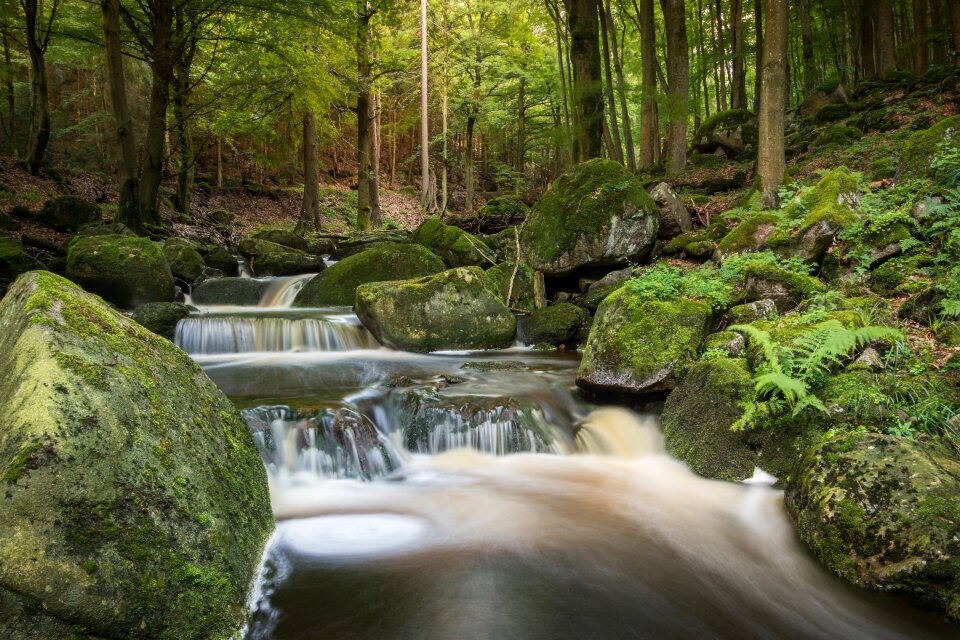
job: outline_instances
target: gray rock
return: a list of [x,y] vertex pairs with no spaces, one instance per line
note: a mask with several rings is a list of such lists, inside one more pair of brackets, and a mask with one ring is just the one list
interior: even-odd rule
[[224,305],[255,306],[259,304],[262,292],[259,284],[254,279],[234,277],[213,279],[205,281],[194,289],[191,295],[192,303],[203,305]]
[[771,299],[761,299],[756,301],[731,308],[729,312],[730,324],[749,324],[759,320],[771,320],[778,317],[777,307],[775,301]]
[[662,240],[668,240],[691,230],[693,225],[689,212],[678,196],[667,183],[661,182],[650,191],[650,195],[658,205],[661,216],[661,223],[658,238]]

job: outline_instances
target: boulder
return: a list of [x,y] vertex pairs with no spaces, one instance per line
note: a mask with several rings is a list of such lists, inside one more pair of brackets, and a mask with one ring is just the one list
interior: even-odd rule
[[753,302],[732,307],[728,312],[730,324],[749,324],[761,320],[770,320],[775,319],[778,315],[777,307],[775,301],[770,299],[760,299]]
[[782,313],[795,307],[802,301],[817,293],[822,293],[826,291],[825,285],[818,279],[765,263],[754,263],[743,267],[742,274],[745,279],[744,289],[747,302],[753,302],[763,300],[771,300],[775,305],[778,312]]
[[704,477],[732,481],[740,481],[750,477],[757,464],[757,455],[731,427],[744,414],[740,404],[753,399],[754,383],[744,360],[729,358],[716,358],[695,363],[680,383],[667,398],[662,417],[662,424],[667,449],[670,454],[688,465],[692,471]]
[[179,321],[189,316],[191,311],[192,307],[178,302],[155,302],[138,306],[133,312],[132,316],[133,320],[158,335],[171,341],[175,339],[176,327]]
[[497,233],[510,226],[522,224],[528,214],[530,209],[518,196],[511,195],[492,198],[477,211],[477,220],[480,233],[489,234]]
[[520,236],[523,257],[531,267],[549,276],[567,275],[581,268],[618,265],[640,260],[648,256],[656,239],[660,221],[657,205],[645,190],[641,182],[621,165],[611,160],[595,159],[579,165],[555,180],[543,197],[531,210]]
[[255,239],[263,240],[291,248],[306,253],[310,251],[310,244],[304,237],[297,234],[292,231],[279,229],[268,229],[255,232],[252,236]]
[[852,433],[831,439],[811,449],[804,457],[786,488],[786,505],[796,523],[799,537],[830,570],[858,586],[883,591],[903,592],[941,606],[954,622],[960,622],[960,493],[960,464],[954,452],[905,438],[867,433]]
[[76,235],[83,236],[117,235],[131,237],[136,237],[136,233],[124,224],[119,222],[110,222],[112,223],[93,224],[82,227]]
[[509,293],[510,297],[508,305],[511,309],[519,309],[529,311],[545,306],[545,287],[542,274],[535,271],[526,264],[521,264],[516,270],[516,276],[513,280],[512,291],[510,287],[510,282],[513,277],[515,262],[504,262],[487,270],[486,274],[498,289],[500,299],[506,302]]
[[236,256],[231,253],[227,248],[220,244],[216,244],[211,246],[201,247],[201,254],[207,266],[222,271],[226,276],[231,277],[239,276],[239,263]]
[[928,129],[916,132],[911,135],[903,146],[900,158],[899,176],[905,179],[931,177],[935,174],[935,169],[931,166],[937,155],[938,146],[945,142],[954,149],[960,148],[960,138],[957,134],[960,129],[960,114],[940,121]]
[[661,222],[658,238],[662,240],[668,240],[685,233],[691,231],[693,225],[690,215],[686,207],[670,186],[666,182],[661,182],[650,191],[650,195],[659,207]]
[[828,127],[822,132],[818,136],[815,141],[811,146],[811,150],[817,150],[832,145],[837,145],[841,147],[845,147],[859,141],[863,136],[862,131],[855,127],[836,124]]
[[427,247],[441,257],[449,267],[457,267],[490,264],[494,262],[487,246],[478,238],[458,227],[446,225],[436,215],[428,218],[416,229],[411,238],[411,242]]
[[707,331],[711,313],[709,305],[684,299],[673,301],[646,300],[625,287],[609,295],[600,305],[589,333],[577,377],[577,384],[585,389],[602,392],[617,392],[645,395],[668,391],[676,386],[686,369],[696,356]]
[[162,250],[147,238],[107,235],[77,237],[70,243],[67,259],[67,276],[85,289],[101,296],[106,300],[122,308],[130,309],[149,302],[165,302],[174,300],[175,291],[172,273]]
[[246,238],[239,243],[239,251],[248,258],[251,269],[257,277],[265,277],[288,276],[309,273],[320,273],[326,266],[322,257],[311,255],[289,247],[265,240],[253,238]]
[[719,243],[714,254],[716,261],[721,262],[732,256],[759,251],[763,249],[767,240],[776,230],[781,218],[778,214],[770,213],[758,213],[742,221],[733,229],[726,234]]
[[293,302],[294,307],[353,306],[356,298],[356,289],[360,284],[390,280],[404,280],[438,273],[446,269],[443,261],[428,249],[418,244],[390,244],[360,252],[337,262],[304,285]]
[[45,268],[41,262],[24,251],[20,241],[16,238],[0,234],[0,295],[5,290],[7,286],[21,274],[33,270],[41,270]]
[[694,148],[701,153],[709,153],[722,152],[730,159],[736,158],[748,152],[756,149],[758,138],[758,119],[752,112],[745,110],[730,110],[717,113],[703,121],[694,135]]
[[100,221],[101,217],[100,207],[75,196],[60,196],[46,202],[40,212],[36,217],[36,221],[59,231],[70,232],[76,231],[83,225]]
[[181,238],[173,238],[164,242],[161,247],[174,276],[188,283],[192,283],[198,279],[206,266],[203,258],[197,250],[195,244]]
[[559,345],[575,342],[582,330],[588,323],[591,315],[584,309],[570,303],[560,303],[533,311],[530,315],[521,317],[518,323],[518,338],[526,345],[545,344]]
[[410,234],[404,230],[380,230],[353,234],[348,238],[337,242],[335,250],[329,255],[332,260],[340,260],[360,252],[370,249],[391,244],[408,242]]
[[0,409],[4,416],[4,433],[0,441],[0,557],[0,638],[206,638],[227,640],[246,619],[246,593],[273,523],[264,466],[243,421],[230,402],[187,355],[62,278],[46,272],[31,272],[18,279],[0,305],[0,366],[6,374],[0,381]]
[[362,322],[382,344],[397,349],[421,352],[454,349],[494,349],[512,346],[516,330],[516,318],[500,300],[495,286],[479,267],[463,267],[419,279],[363,284],[356,289],[356,312]]
[[813,117],[824,107],[828,105],[840,105],[848,103],[849,99],[842,85],[838,85],[834,88],[826,87],[818,89],[811,93],[801,104],[799,108],[799,113],[805,117]]
[[259,305],[262,294],[260,285],[252,279],[236,277],[216,278],[204,281],[191,292],[191,300],[194,304],[205,305],[221,305],[254,306]]

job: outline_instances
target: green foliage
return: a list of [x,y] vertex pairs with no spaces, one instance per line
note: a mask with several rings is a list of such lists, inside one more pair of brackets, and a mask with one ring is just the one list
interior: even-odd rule
[[765,420],[791,411],[794,417],[809,408],[826,412],[826,407],[816,394],[816,390],[833,368],[839,365],[857,349],[867,344],[880,340],[895,340],[901,337],[900,332],[892,328],[872,326],[848,328],[836,319],[830,319],[816,324],[799,334],[788,344],[776,342],[768,332],[751,325],[735,325],[729,328],[742,334],[752,346],[760,350],[764,359],[754,372],[755,398],[744,406],[744,415],[733,427],[736,431],[762,425]]

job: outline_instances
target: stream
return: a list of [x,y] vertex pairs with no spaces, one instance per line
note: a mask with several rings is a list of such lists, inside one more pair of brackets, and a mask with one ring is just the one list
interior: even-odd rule
[[783,496],[761,472],[742,485],[701,479],[665,453],[656,417],[593,406],[579,395],[574,384],[578,355],[516,348],[496,352],[413,354],[381,348],[348,308],[296,309],[289,305],[309,276],[261,280],[262,301],[257,307],[208,306],[178,324],[176,340],[243,411],[267,469],[277,529],[268,544],[250,600],[250,622],[241,637],[248,639],[395,639],[846,638],[960,638],[960,630],[901,598],[858,590],[823,569],[800,544],[783,506]]

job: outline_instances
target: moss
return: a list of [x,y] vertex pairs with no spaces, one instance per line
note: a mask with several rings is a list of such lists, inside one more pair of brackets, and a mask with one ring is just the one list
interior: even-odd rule
[[7,483],[13,483],[22,478],[29,468],[28,466],[34,454],[42,448],[42,444],[38,442],[29,442],[22,447],[8,464],[2,475],[0,475],[0,482]]
[[700,126],[697,130],[694,139],[698,139],[705,136],[708,136],[718,130],[727,130],[736,128],[755,118],[754,114],[748,110],[743,109],[735,110],[721,111],[702,121]]
[[499,219],[511,221],[520,221],[524,219],[529,211],[529,207],[518,197],[514,195],[507,195],[494,198],[490,200],[478,210],[477,215],[480,219]]
[[826,124],[845,119],[851,116],[852,112],[852,107],[848,104],[829,104],[825,105],[818,110],[814,117],[814,121],[819,124]]
[[898,159],[893,157],[876,158],[871,164],[870,173],[871,180],[876,181],[886,180],[894,177],[896,173],[898,164]]
[[[532,311],[538,308],[537,293],[537,280],[541,280],[540,285],[542,291],[542,277],[526,264],[521,264],[517,270],[516,277],[513,281],[513,287],[510,291],[510,283],[513,276],[515,264],[511,262],[504,262],[487,270],[486,274],[497,287],[501,299],[511,308]],[[507,301],[508,291],[511,299]]]
[[723,258],[761,249],[765,239],[779,224],[781,217],[775,213],[759,213],[748,218],[740,223],[721,240],[717,247],[717,254]]
[[535,311],[530,315],[521,319],[518,328],[519,338],[529,345],[541,343],[558,344],[565,344],[575,339],[589,319],[589,313],[584,309],[569,303],[559,303]]
[[[802,199],[804,209],[807,213],[797,233],[802,234],[822,221],[829,221],[843,229],[854,223],[858,217],[847,205],[858,192],[858,184],[856,176],[846,167],[838,167],[822,178],[807,197]],[[786,217],[794,217],[793,212],[788,208]]]
[[293,303],[297,307],[340,306],[354,306],[357,286],[365,283],[392,280],[403,280],[435,274],[445,269],[444,262],[434,253],[420,244],[390,244],[366,250],[348,257],[327,268],[302,288]]
[[147,302],[169,301],[173,299],[174,285],[170,269],[162,250],[148,239],[115,235],[99,236],[78,236],[70,243],[67,259],[67,276],[85,288],[124,308],[132,308]]
[[[569,172],[557,178],[537,204],[533,207],[521,232],[521,243],[525,256],[532,267],[556,275],[568,272],[576,266],[597,263],[614,263],[645,251],[657,233],[658,208],[639,180],[619,164],[611,160],[595,159],[576,166]],[[614,225],[625,227],[629,223],[644,231],[645,238],[625,238],[633,241],[633,253],[607,256],[604,251]],[[571,255],[580,252],[579,247],[588,243],[599,243],[600,255]]]
[[[817,138],[815,147],[820,148],[832,145],[849,145],[860,140],[863,136],[862,131],[856,127],[840,125],[833,125],[826,128]],[[833,105],[827,105],[828,107]]]
[[707,259],[713,254],[715,247],[714,243],[707,240],[695,242],[689,244],[685,247],[685,251],[690,257],[701,259]]
[[960,115],[942,120],[928,129],[914,133],[909,137],[903,148],[901,155],[901,162],[903,166],[903,178],[915,178],[930,177],[934,174],[931,165],[937,153],[937,146],[945,140],[950,140],[949,145],[955,149],[960,148],[960,138],[956,134],[960,126]]
[[445,225],[438,216],[430,216],[417,229],[411,237],[410,241],[430,249],[443,259],[447,266],[452,267],[474,266],[493,262],[492,258],[483,242],[468,232],[455,226]]

